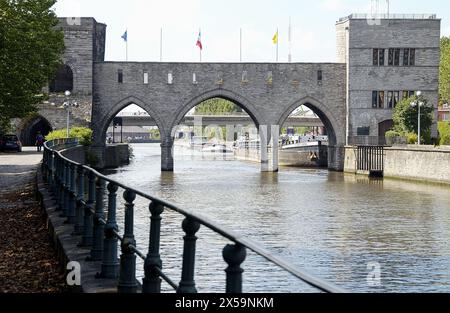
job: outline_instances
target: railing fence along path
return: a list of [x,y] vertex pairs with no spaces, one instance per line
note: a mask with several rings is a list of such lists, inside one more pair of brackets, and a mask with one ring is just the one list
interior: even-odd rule
[[[140,287],[143,293],[160,293],[162,279],[179,293],[197,293],[194,279],[197,233],[201,227],[205,227],[233,243],[223,247],[223,258],[228,266],[225,271],[226,275],[225,292],[230,293],[242,293],[242,277],[244,271],[241,266],[245,259],[247,248],[307,284],[323,292],[345,292],[344,290],[296,268],[280,258],[270,253],[258,243],[227,230],[210,220],[182,209],[172,204],[130,187],[101,174],[92,168],[75,162],[63,156],[60,150],[78,145],[78,139],[71,138],[51,141],[45,143],[42,171],[46,182],[61,212],[61,216],[66,217],[68,223],[74,226],[73,235],[81,236],[81,246],[90,248],[90,261],[102,261],[97,278],[117,279],[117,292],[136,293]],[[185,217],[181,225],[185,234],[184,239],[181,280],[177,285],[163,271],[160,253],[160,243],[162,216],[165,210],[170,210]],[[138,250],[134,230],[134,204],[137,196],[148,200],[151,219],[149,227],[149,243],[147,255]],[[124,189],[123,197],[125,201],[123,233],[122,234],[116,219],[117,207],[117,193],[119,188]],[[144,260],[144,277],[140,286],[136,277],[136,257]],[[104,205],[103,196],[107,192],[108,204]],[[120,258],[118,249],[120,244]]]

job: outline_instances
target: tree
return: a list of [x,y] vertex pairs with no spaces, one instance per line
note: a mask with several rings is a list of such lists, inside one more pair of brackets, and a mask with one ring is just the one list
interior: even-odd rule
[[0,123],[0,127],[8,127],[11,118],[22,118],[31,113],[36,111],[36,105],[45,99],[42,90],[53,77],[61,62],[61,56],[64,50],[64,33],[56,28],[58,20],[51,8],[57,0],[0,0]]
[[218,114],[225,113],[242,112],[242,109],[231,101],[219,98],[213,98],[200,103],[195,109],[195,113],[198,114]]
[[439,100],[440,104],[446,103],[450,103],[450,37],[443,37],[441,40],[441,53],[440,72],[439,95]]
[[418,106],[411,106],[411,103],[416,102],[422,102],[423,104],[420,109],[421,111],[421,136],[429,136],[431,133],[431,127],[433,123],[433,113],[434,109],[432,106],[428,105],[428,101],[422,96],[414,96],[407,99],[400,101],[396,106],[394,110],[393,116],[394,126],[394,130],[400,133],[411,133],[418,134]]

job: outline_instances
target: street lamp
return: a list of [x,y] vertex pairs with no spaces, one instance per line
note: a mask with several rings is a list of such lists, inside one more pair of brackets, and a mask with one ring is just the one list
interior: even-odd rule
[[420,100],[422,93],[421,91],[418,91],[416,94],[418,98],[415,101],[411,102],[411,107],[418,107],[418,145],[421,145],[421,108],[424,104],[424,102]]
[[66,119],[67,130],[66,135],[67,133],[67,138],[69,138],[70,128],[70,112],[71,108],[75,107],[76,108],[79,106],[77,102],[76,101],[72,101],[68,98],[71,96],[71,92],[67,90],[66,92],[65,90],[65,96],[66,98],[64,103],[63,104],[63,109],[64,107],[67,111],[67,121]]

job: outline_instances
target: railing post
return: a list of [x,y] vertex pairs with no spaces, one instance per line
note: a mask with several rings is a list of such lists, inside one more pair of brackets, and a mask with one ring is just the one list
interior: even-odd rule
[[68,211],[67,215],[68,219],[67,221],[70,225],[75,223],[75,219],[76,213],[75,214],[76,204],[76,168],[74,164],[69,164],[69,168],[70,176],[68,189],[69,201]]
[[45,178],[45,182],[50,186],[50,165],[50,160],[49,152],[44,146],[43,159],[43,166],[45,163],[43,175]]
[[44,182],[47,182],[48,180],[47,174],[48,162],[47,153],[45,149],[44,149],[42,161],[41,169]]
[[75,222],[74,231],[74,235],[79,235],[83,234],[84,210],[83,206],[84,196],[84,170],[82,165],[78,165],[77,168],[77,184],[76,207]]
[[114,231],[118,231],[118,227],[116,219],[116,201],[118,186],[110,182],[107,187],[108,191],[108,218],[107,223],[105,227],[105,231],[104,246],[102,263],[101,272],[98,277],[105,278],[117,278],[118,276],[119,264],[117,248],[118,246],[118,240],[114,232]]
[[134,205],[133,203],[136,198],[136,194],[129,190],[124,191],[125,207],[125,220],[124,237],[121,245],[120,270],[118,288],[118,292],[123,293],[136,293],[138,285],[136,278],[136,256],[134,251],[129,245],[135,246],[136,244],[134,233]]
[[105,225],[100,221],[105,219],[104,208],[104,203],[103,198],[105,187],[105,181],[97,177],[95,197],[96,195],[95,208],[95,215],[93,219],[93,243],[92,248],[90,254],[90,261],[97,261],[102,260],[103,252],[104,235],[104,231]]
[[61,157],[58,157],[58,169],[59,167],[58,173],[59,171],[58,178],[59,183],[58,186],[58,205],[59,209],[61,212],[61,217],[63,213],[62,213],[64,202],[64,177],[64,166],[63,161]]
[[151,219],[149,245],[148,253],[145,260],[144,266],[145,276],[143,279],[142,292],[145,293],[160,293],[161,289],[161,280],[158,273],[157,268],[162,269],[162,262],[159,251],[160,247],[160,237],[161,219],[161,215],[164,210],[164,206],[157,203],[153,202],[149,205],[149,209],[151,213]]
[[49,155],[49,180],[48,184],[51,192],[52,191],[53,193],[54,189],[54,152],[51,150],[48,151]]
[[46,170],[47,182],[50,187],[51,185],[51,177],[52,171],[51,173],[52,161],[52,157],[51,150],[47,149],[46,150],[44,146],[44,152],[46,156],[46,163],[47,165]]
[[57,202],[57,210],[60,211],[62,210],[62,204],[61,206],[62,200],[61,201],[62,195],[62,175],[61,160],[58,154],[56,157],[56,182],[55,191]]
[[200,224],[196,221],[190,217],[186,217],[181,225],[183,229],[186,234],[184,237],[183,262],[182,271],[182,277],[178,288],[177,293],[197,293],[195,286],[194,276],[195,262],[196,242],[197,238],[195,235],[200,228]]
[[42,176],[44,180],[44,182],[47,182],[47,168],[48,166],[47,153],[44,148],[44,153],[42,155],[42,163],[41,168],[42,172]]
[[95,175],[91,172],[89,172],[88,177],[88,200],[84,209],[84,224],[82,240],[79,246],[84,246],[84,247],[92,245],[93,237],[93,218],[91,209],[94,204],[95,200]]
[[223,257],[228,266],[225,271],[226,273],[226,293],[242,293],[242,274],[244,271],[240,266],[244,261],[246,257],[246,251],[245,247],[239,244],[235,244],[233,245],[227,245],[223,250]]
[[62,187],[63,185],[62,192],[62,212],[61,216],[63,217],[67,217],[68,213],[68,196],[69,174],[67,161],[63,160],[63,179],[62,177],[63,182]]

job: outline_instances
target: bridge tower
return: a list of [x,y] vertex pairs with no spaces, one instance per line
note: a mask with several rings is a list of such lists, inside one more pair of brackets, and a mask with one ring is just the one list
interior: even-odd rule
[[[347,92],[346,99],[347,125],[346,130],[347,144],[382,144],[386,133],[392,126],[392,117],[395,106],[399,101],[412,95],[420,90],[431,106],[435,106],[437,113],[438,99],[438,85],[440,54],[440,20],[435,15],[425,14],[409,14],[405,15],[397,14],[353,14],[338,21],[336,25],[338,62],[347,63],[347,73],[346,78]],[[435,124],[432,131],[432,136],[437,136],[437,129]]]
[[47,134],[50,129],[62,129],[66,127],[66,111],[61,105],[66,101],[65,92],[68,89],[71,93],[70,100],[78,102],[78,107],[71,109],[71,125],[78,126],[89,126],[91,119],[93,96],[94,70],[94,63],[104,61],[105,51],[106,25],[99,23],[93,18],[59,18],[59,23],[57,27],[61,29],[64,33],[65,51],[62,60],[62,65],[58,70],[55,78],[44,91],[49,94],[49,100],[38,105],[38,115],[31,118],[20,121],[17,126],[20,136],[25,144],[34,145],[33,139],[37,130]]

